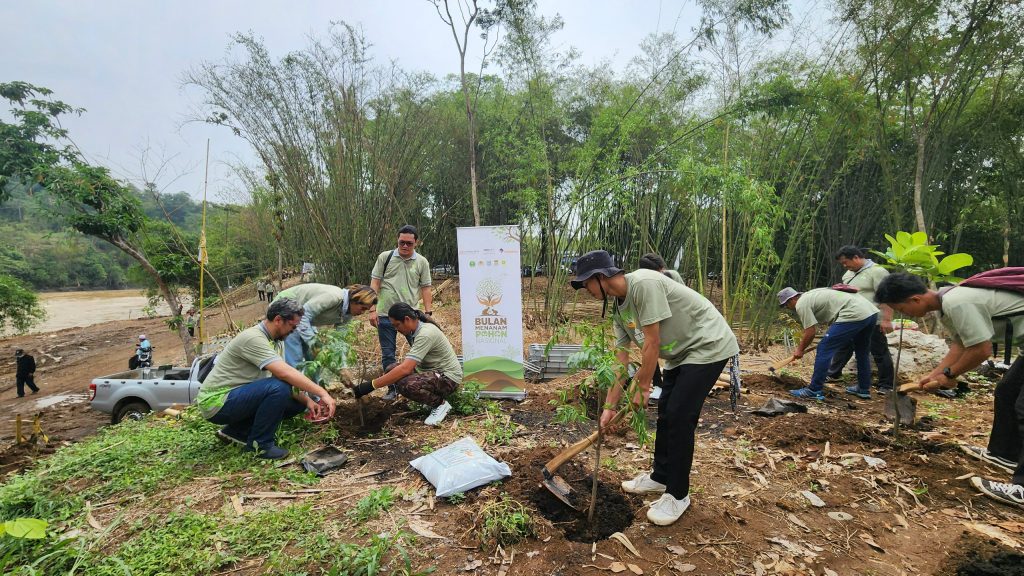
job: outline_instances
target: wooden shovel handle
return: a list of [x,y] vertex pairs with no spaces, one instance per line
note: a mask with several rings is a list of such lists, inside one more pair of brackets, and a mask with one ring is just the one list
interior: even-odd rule
[[[772,371],[776,371],[784,367],[798,359],[794,356],[791,356],[788,358],[780,361],[772,365]],[[817,344],[812,344],[804,351],[804,355],[805,354],[812,351],[816,349]]]
[[938,389],[938,383],[934,381],[930,381],[922,385],[915,382],[901,385],[898,389],[898,394],[905,394],[909,392],[926,391],[932,391]]
[[[598,431],[595,431],[585,438],[571,445],[553,458],[544,466],[549,473],[553,474],[566,462],[590,446],[598,438]],[[629,410],[620,410],[608,424],[609,427],[618,422]]]

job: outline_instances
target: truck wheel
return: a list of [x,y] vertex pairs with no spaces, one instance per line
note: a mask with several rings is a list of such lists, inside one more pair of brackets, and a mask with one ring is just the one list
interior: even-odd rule
[[114,425],[126,419],[139,420],[146,414],[150,412],[150,407],[144,402],[129,402],[120,407],[114,414],[112,421]]

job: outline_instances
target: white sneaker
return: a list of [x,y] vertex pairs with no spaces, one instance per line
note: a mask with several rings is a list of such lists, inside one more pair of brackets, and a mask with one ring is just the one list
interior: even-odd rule
[[652,480],[649,474],[641,474],[631,480],[623,481],[620,485],[625,492],[636,494],[663,493],[667,489],[666,485],[660,483]]
[[670,525],[677,521],[688,508],[690,504],[690,499],[688,495],[682,499],[678,500],[666,493],[659,499],[651,504],[647,512],[647,519],[656,525],[663,526]]
[[441,423],[445,418],[452,407],[446,400],[444,403],[434,408],[424,422],[427,425],[435,426]]

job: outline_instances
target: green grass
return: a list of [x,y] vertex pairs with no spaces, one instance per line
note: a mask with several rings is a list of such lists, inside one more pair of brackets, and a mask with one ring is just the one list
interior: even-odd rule
[[394,503],[396,495],[393,487],[389,486],[372,490],[368,495],[361,498],[353,509],[349,511],[348,516],[360,525],[368,520],[377,518],[381,512],[388,510]]
[[[17,575],[70,574],[89,576],[199,575],[228,570],[258,561],[262,572],[277,574],[350,574],[355,575],[414,574],[408,550],[415,537],[404,532],[363,539],[355,527],[390,507],[396,498],[393,488],[377,489],[358,503],[350,515],[332,519],[304,504],[258,510],[237,518],[229,506],[208,514],[191,510],[189,498],[173,510],[164,510],[132,497],[117,505],[127,512],[146,506],[149,514],[125,524],[124,515],[104,521],[104,531],[87,526],[85,504],[135,496],[152,496],[188,482],[197,476],[222,478],[221,489],[227,495],[247,486],[310,485],[319,480],[295,466],[281,468],[215,440],[215,428],[189,409],[181,420],[169,421],[150,419],[108,427],[81,443],[62,448],[30,470],[10,478],[0,488],[0,521],[22,518],[38,518],[50,523],[46,538],[32,541],[0,536],[0,573]],[[299,419],[291,419],[278,430],[278,443],[298,453],[321,444],[330,433],[327,427],[315,427]],[[339,534],[352,543],[332,538],[328,534]]]
[[514,544],[534,534],[533,522],[524,505],[505,495],[502,499],[494,501],[484,506],[479,515],[479,535],[481,546],[485,547],[495,542],[505,546]]

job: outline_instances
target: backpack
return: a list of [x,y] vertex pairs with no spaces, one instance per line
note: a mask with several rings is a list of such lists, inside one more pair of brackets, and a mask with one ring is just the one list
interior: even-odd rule
[[201,360],[198,372],[197,373],[197,380],[202,384],[213,369],[215,362],[217,355],[216,353],[208,358]]
[[[957,286],[1005,290],[1013,292],[1024,296],[1024,267],[1005,267],[982,272],[972,276],[960,282]],[[1011,355],[1013,335],[1013,326],[1009,318],[1024,315],[1024,312],[994,316],[992,320],[1006,320],[1004,351],[1004,362],[1009,365]],[[955,287],[946,287],[939,291],[940,297]]]

